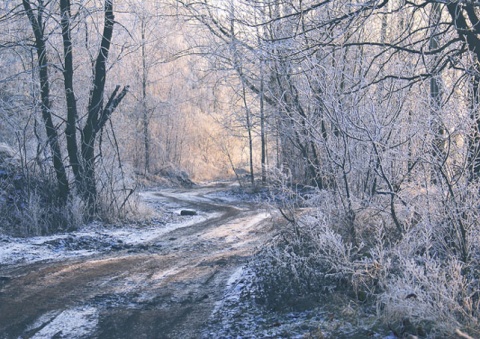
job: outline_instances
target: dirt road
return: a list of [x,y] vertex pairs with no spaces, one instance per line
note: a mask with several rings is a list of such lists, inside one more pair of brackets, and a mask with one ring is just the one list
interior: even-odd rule
[[202,187],[186,190],[166,190],[145,193],[143,197],[151,203],[160,202],[178,210],[184,208],[193,209],[199,212],[200,217],[189,217],[191,222],[177,226],[158,225],[166,230],[132,246],[120,246],[115,249],[75,258],[25,264],[4,265],[0,267],[0,338],[198,338],[214,307],[223,298],[225,286],[229,278],[238,267],[244,264],[264,239],[269,229],[269,214],[252,204],[230,201],[212,193],[220,187]]

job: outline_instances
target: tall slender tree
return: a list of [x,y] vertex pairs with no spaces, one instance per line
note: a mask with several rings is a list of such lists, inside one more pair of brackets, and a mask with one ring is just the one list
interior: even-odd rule
[[22,3],[34,34],[34,45],[37,56],[41,102],[41,111],[48,141],[52,155],[53,165],[56,175],[60,200],[65,202],[69,192],[69,187],[68,180],[59,141],[59,133],[54,124],[51,111],[51,101],[49,67],[48,53],[46,44],[48,37],[45,32],[45,7],[42,0],[40,3],[39,1],[36,12],[32,7],[30,0],[23,0]]
[[[59,6],[61,33],[63,44],[62,68],[65,99],[66,105],[66,127],[65,131],[66,145],[70,166],[72,170],[76,189],[88,207],[90,217],[94,217],[97,212],[97,189],[95,167],[96,156],[95,151],[96,141],[99,133],[103,128],[128,91],[128,86],[120,90],[120,85],[116,87],[105,102],[105,89],[107,73],[107,66],[113,33],[114,20],[113,7],[113,0],[105,0],[103,11],[103,27],[98,54],[94,61],[92,72],[93,73],[85,121],[82,126],[79,117],[75,87],[74,60],[74,47],[72,33],[72,10],[70,0],[59,0]],[[47,14],[53,17],[55,13],[51,7],[47,8],[43,1],[39,0],[34,8],[31,0],[23,0],[23,7],[33,30],[39,68],[42,103],[42,113],[52,154],[61,197],[65,199],[69,193],[69,186],[63,158],[61,154],[59,127],[54,125],[51,110],[51,96],[50,89],[52,80],[48,76],[49,63],[47,58],[49,53],[47,45],[51,37],[45,34],[46,23],[44,21]],[[81,132],[77,137],[77,130]]]

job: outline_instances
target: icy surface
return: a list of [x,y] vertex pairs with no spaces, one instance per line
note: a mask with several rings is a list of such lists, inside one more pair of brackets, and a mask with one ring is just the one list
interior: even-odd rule
[[355,314],[349,316],[347,309],[351,311],[351,307],[339,304],[327,304],[321,303],[316,307],[301,311],[286,310],[282,311],[268,309],[256,300],[257,296],[257,291],[254,284],[255,278],[255,272],[247,265],[234,270],[227,282],[223,298],[216,304],[205,329],[201,334],[201,338],[306,338],[365,339],[369,338],[386,339],[398,338],[392,334],[384,331],[376,332],[371,330],[372,323],[363,322],[356,318]]
[[31,327],[34,328],[45,326],[31,338],[35,339],[66,338],[81,338],[91,333],[96,327],[98,323],[98,314],[96,308],[92,307],[79,307],[66,310],[57,314],[51,313],[44,315]]
[[318,310],[314,310],[302,312],[292,312],[280,313],[269,311],[255,302],[255,290],[252,285],[254,274],[248,267],[241,267],[234,271],[227,283],[225,293],[223,299],[216,304],[211,316],[208,326],[202,334],[202,338],[211,338],[215,337],[228,338],[308,338],[308,335],[314,335],[314,331],[325,318],[325,313]]

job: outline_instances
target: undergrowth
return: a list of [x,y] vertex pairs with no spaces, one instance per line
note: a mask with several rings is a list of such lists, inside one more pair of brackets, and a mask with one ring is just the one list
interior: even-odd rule
[[[388,202],[378,199],[365,206],[359,204],[355,209],[355,217],[351,219],[336,201],[335,194],[323,191],[311,197],[311,207],[300,211],[292,207],[288,213],[290,222],[282,225],[276,237],[259,253],[254,265],[259,302],[273,310],[285,310],[308,307],[312,303],[328,303],[336,295],[343,295],[375,316],[376,321],[372,326],[379,326],[399,337],[410,336],[434,338],[452,337],[460,330],[474,337],[480,337],[480,325],[478,321],[480,310],[480,229],[478,211],[471,208],[475,195],[467,192],[462,193],[463,205],[453,213],[453,206],[440,195],[417,195],[413,201],[417,204],[428,200],[429,204],[424,206],[415,204],[398,206],[397,220],[402,222],[403,229],[401,234],[389,214]],[[459,234],[459,222],[465,234]]]
[[0,203],[0,222],[4,233],[16,236],[33,236],[50,234],[58,232],[71,231],[83,224],[85,212],[84,205],[79,197],[73,196],[69,197],[67,201],[61,200],[58,195],[55,183],[47,177],[36,176],[36,177],[29,176],[28,178],[22,175],[16,174],[11,174],[0,179],[0,188],[2,193]]
[[[76,230],[91,218],[88,214],[84,201],[72,190],[67,200],[60,198],[55,179],[51,173],[28,173],[17,168],[13,170],[3,171],[0,177],[0,233],[22,237],[45,235]],[[100,221],[109,223],[143,220],[152,212],[142,205],[135,191],[135,185],[131,184],[132,189],[126,187],[123,174],[115,177],[110,173],[110,178],[100,172],[99,179],[99,189],[97,201],[97,212],[94,218]]]

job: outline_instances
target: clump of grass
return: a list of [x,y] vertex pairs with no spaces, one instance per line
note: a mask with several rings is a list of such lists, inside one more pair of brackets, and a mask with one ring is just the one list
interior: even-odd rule
[[3,179],[0,183],[2,194],[0,205],[1,220],[4,232],[16,236],[31,236],[51,234],[58,232],[71,231],[76,229],[84,223],[85,210],[84,205],[80,198],[74,196],[70,196],[67,201],[60,200],[56,191],[56,187],[53,181],[47,178],[35,177],[26,178],[16,174],[14,177],[8,177]]

